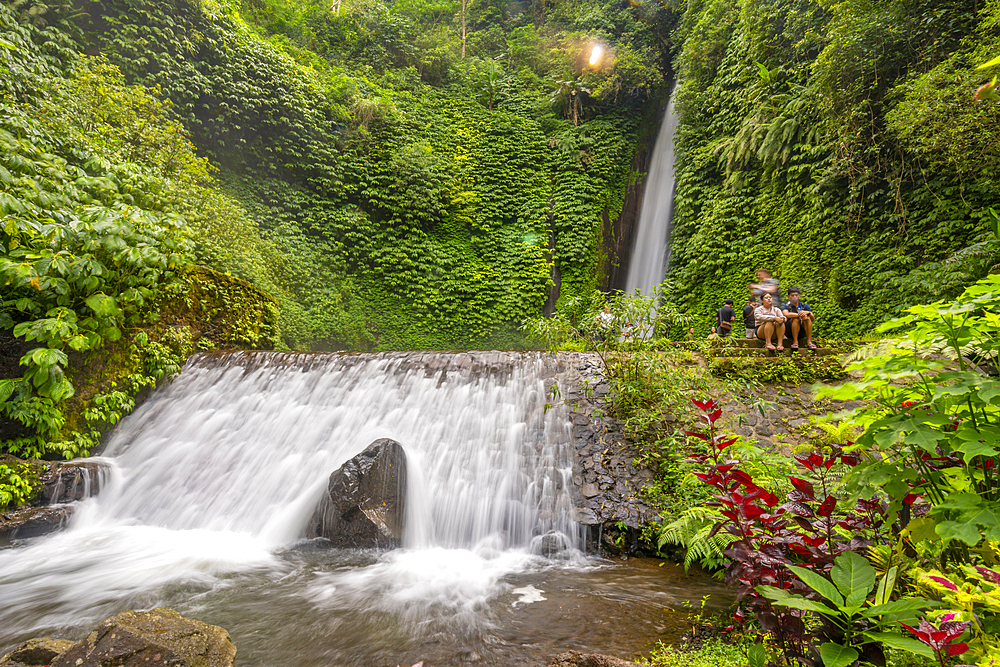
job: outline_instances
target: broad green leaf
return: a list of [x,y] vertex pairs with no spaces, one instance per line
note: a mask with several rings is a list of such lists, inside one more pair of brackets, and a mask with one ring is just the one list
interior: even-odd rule
[[965,441],[954,448],[963,453],[965,462],[968,462],[976,456],[995,457],[1000,451],[993,446],[991,442]]
[[993,404],[1000,404],[1000,382],[991,378],[991,379],[983,381],[983,385],[979,391],[979,397],[985,402]]
[[890,615],[911,614],[923,609],[940,605],[939,602],[922,598],[903,598],[903,599],[873,606],[864,611],[862,614],[865,618],[876,618],[880,616]]
[[[892,566],[880,580],[874,601],[875,606],[883,605],[889,600],[894,589],[896,577],[898,570],[898,566]],[[908,526],[913,523],[912,520]]]
[[920,655],[932,659],[936,657],[931,647],[916,639],[917,638],[907,637],[891,632],[866,632],[862,634],[867,638],[882,644],[888,647]]
[[115,298],[102,294],[93,294],[85,300],[88,307],[92,309],[97,316],[104,317],[113,317],[119,315],[121,312],[116,303]]
[[836,557],[831,573],[831,577],[836,586],[845,597],[850,596],[857,591],[863,591],[862,601],[875,585],[877,574],[875,570],[865,558],[853,552],[846,552]]
[[936,527],[936,531],[939,536],[945,540],[950,540],[957,539],[971,546],[975,546],[983,538],[977,526],[973,523],[966,521],[959,522],[955,521],[946,521],[941,523]]
[[763,644],[754,644],[748,648],[748,667],[765,667],[767,660],[767,656],[766,649]]
[[807,585],[822,596],[832,602],[839,607],[844,606],[845,601],[835,585],[829,580],[807,568],[798,566],[789,566],[789,569]]
[[820,655],[824,663],[825,667],[846,667],[854,662],[859,656],[858,651],[852,647],[844,646],[830,642],[826,642],[820,646]]
[[911,519],[904,530],[914,542],[929,540],[938,540],[939,537],[935,530],[937,525],[937,521],[929,517],[924,516],[915,519]]
[[786,590],[771,586],[765,585],[756,586],[756,591],[766,598],[773,601],[780,601],[788,599],[793,595]]
[[12,394],[16,387],[17,383],[21,382],[21,378],[11,378],[9,379],[0,379],[0,403],[5,402]]
[[790,596],[789,598],[773,601],[774,605],[809,611],[825,615],[839,615],[837,610],[821,602],[809,599],[799,596]]

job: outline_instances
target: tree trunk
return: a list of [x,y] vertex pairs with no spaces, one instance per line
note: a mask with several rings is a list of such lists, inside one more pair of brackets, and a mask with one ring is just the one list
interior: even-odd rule
[[466,0],[461,0],[461,13],[462,31],[461,35],[462,45],[461,58],[464,59],[466,54]]

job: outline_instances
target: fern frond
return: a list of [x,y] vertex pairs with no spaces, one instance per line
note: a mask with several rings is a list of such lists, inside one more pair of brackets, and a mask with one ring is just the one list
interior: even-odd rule
[[662,527],[658,537],[658,546],[661,548],[667,544],[676,544],[686,548],[685,568],[696,562],[709,569],[717,568],[727,560],[721,553],[738,538],[725,532],[720,532],[710,535],[716,523],[726,520],[713,507],[695,506],[687,509],[674,521]]

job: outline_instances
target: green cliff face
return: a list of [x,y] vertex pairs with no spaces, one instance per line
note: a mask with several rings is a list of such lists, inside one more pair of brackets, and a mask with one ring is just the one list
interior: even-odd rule
[[993,75],[974,68],[994,56],[998,46],[997,3],[865,2],[818,3],[791,1],[744,2],[709,0],[690,4],[676,37],[684,43],[679,55],[681,127],[677,137],[679,167],[671,278],[676,282],[680,303],[707,323],[727,297],[742,299],[757,267],[771,269],[785,289],[796,284],[818,315],[818,333],[832,337],[861,336],[908,305],[956,295],[998,262],[998,246],[988,227],[1000,187],[996,181],[998,105],[972,101],[975,90]]

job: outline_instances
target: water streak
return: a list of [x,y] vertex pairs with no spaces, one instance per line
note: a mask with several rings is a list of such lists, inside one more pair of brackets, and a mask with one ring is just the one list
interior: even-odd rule
[[674,166],[675,160],[673,138],[679,122],[672,93],[666,109],[650,160],[650,166],[646,180],[635,240],[626,285],[626,292],[631,293],[637,289],[647,296],[653,295],[654,287],[662,282],[669,262],[669,242],[672,218],[675,181]]

